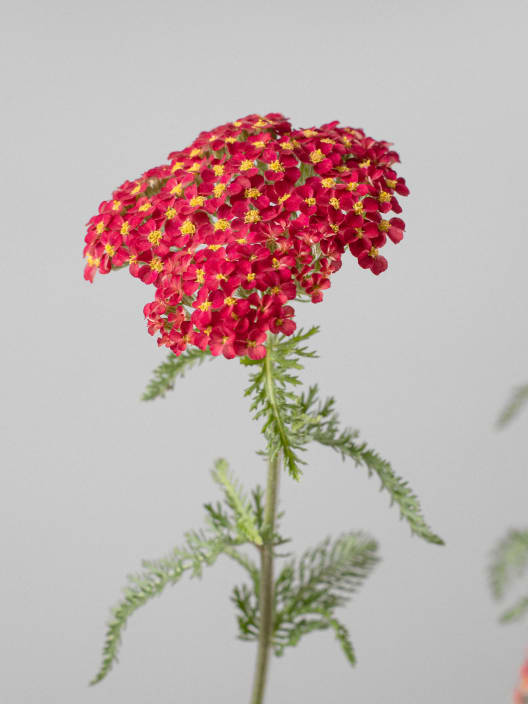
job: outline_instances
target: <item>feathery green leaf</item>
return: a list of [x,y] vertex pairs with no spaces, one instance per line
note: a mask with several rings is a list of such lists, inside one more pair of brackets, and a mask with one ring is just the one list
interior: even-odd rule
[[510,530],[498,544],[493,552],[489,572],[490,583],[493,595],[497,599],[502,599],[506,591],[511,585],[513,581],[524,573],[528,568],[528,530]]
[[173,389],[175,379],[184,376],[186,372],[196,365],[202,363],[207,359],[213,359],[213,356],[208,352],[195,347],[186,349],[179,357],[171,352],[165,361],[163,362],[154,370],[152,379],[149,382],[140,400],[147,401],[152,400],[160,397],[164,397],[168,391]]
[[[334,609],[344,606],[371,572],[378,561],[377,544],[374,540],[360,533],[349,533],[332,542],[328,538],[315,548],[307,550],[298,561],[290,560],[282,569],[276,580],[274,589],[275,609],[272,644],[275,654],[281,656],[286,648],[296,645],[302,637],[314,631],[333,630],[348,660],[355,665],[355,655],[346,627],[335,618]],[[257,571],[251,587],[244,585],[234,588],[232,598],[238,610],[239,639],[250,641],[258,641],[259,629],[259,588]]]
[[503,623],[509,623],[517,621],[521,619],[528,611],[528,596],[520,599],[509,609],[501,615],[500,620]]
[[521,411],[524,406],[528,401],[528,384],[517,387],[514,391],[501,413],[497,421],[497,427],[501,429],[508,425]]
[[349,533],[332,542],[328,538],[315,548],[306,551],[297,563],[293,560],[286,564],[277,578],[275,588],[275,612],[273,646],[277,655],[281,655],[287,647],[295,645],[302,636],[315,630],[333,629],[349,661],[354,665],[355,655],[346,628],[336,620],[333,613],[335,609],[346,604],[378,562],[377,543],[372,539],[360,533]]
[[180,548],[175,548],[169,556],[160,560],[143,562],[144,571],[140,574],[129,576],[129,584],[124,590],[124,596],[120,603],[112,610],[112,618],[108,624],[103,653],[103,661],[100,669],[90,684],[96,684],[106,676],[116,661],[123,631],[131,615],[153,597],[160,595],[168,584],[176,584],[185,572],[190,572],[192,576],[201,576],[204,565],[212,565],[228,545],[224,539],[216,537],[207,537],[203,533],[192,532],[187,534],[184,546]]
[[263,360],[240,359],[244,365],[254,367],[255,371],[250,376],[250,385],[245,393],[253,398],[251,407],[255,419],[264,418],[263,432],[267,441],[267,454],[270,459],[274,458],[278,452],[282,452],[285,466],[293,478],[298,479],[301,474],[300,466],[305,463],[298,454],[305,448],[297,440],[297,436],[293,430],[294,415],[296,411],[297,397],[291,389],[300,383],[296,373],[303,368],[300,359],[317,357],[315,353],[307,348],[303,343],[319,331],[315,327],[306,332],[301,331],[289,337],[268,335],[267,354]]
[[227,462],[219,459],[215,465],[213,476],[223,489],[227,511],[220,503],[205,505],[207,516],[208,530],[186,532],[183,546],[174,548],[168,556],[158,560],[143,560],[141,573],[129,576],[123,597],[116,607],[112,609],[112,615],[107,627],[101,668],[90,684],[95,684],[103,679],[116,661],[123,630],[132,614],[151,599],[161,594],[167,585],[177,583],[186,572],[192,577],[201,577],[204,566],[213,565],[221,553],[235,561],[248,572],[257,595],[260,581],[258,566],[238,549],[243,543],[261,544],[260,530],[262,525],[262,490],[258,487],[252,494],[252,501],[246,499],[238,483],[229,472]]
[[320,403],[318,396],[318,386],[311,386],[307,393],[298,397],[297,431],[304,442],[307,437],[321,444],[330,447],[339,453],[343,459],[350,458],[358,465],[366,468],[370,476],[375,473],[381,481],[381,487],[390,494],[391,502],[398,505],[401,517],[407,521],[413,533],[432,543],[441,545],[445,542],[429,528],[422,514],[419,501],[406,482],[395,474],[389,462],[383,459],[365,443],[357,441],[358,432],[349,428],[340,431],[339,418],[335,410],[335,400],[331,397]]
[[256,524],[255,517],[250,502],[245,496],[238,482],[230,472],[228,464],[225,459],[218,459],[215,463],[215,467],[212,473],[213,479],[223,488],[226,502],[232,510],[236,520],[236,524],[238,531],[243,538],[259,546],[263,544],[263,541]]

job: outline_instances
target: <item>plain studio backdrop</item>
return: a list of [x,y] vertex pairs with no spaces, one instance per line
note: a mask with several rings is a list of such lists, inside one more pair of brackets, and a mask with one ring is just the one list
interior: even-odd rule
[[358,668],[350,668],[330,633],[313,634],[272,664],[267,701],[271,704],[305,703],[498,704],[509,700],[528,641],[527,625],[499,626],[485,575],[490,549],[508,527],[525,525],[528,452],[526,415],[500,434],[493,424],[512,387],[528,379],[526,319],[527,199],[526,2],[356,2],[123,2],[13,2],[2,11],[2,283],[5,287],[2,348],[3,452],[0,548],[0,700],[3,704],[228,703],[248,701],[256,647],[238,641],[229,590],[244,578],[236,566],[221,560],[199,581],[186,579],[134,615],[125,633],[119,664],[97,688],[86,687],[99,666],[106,619],[129,573],[138,570],[141,559],[162,556],[190,529],[202,525],[202,504],[219,496],[208,475],[214,458],[225,455],[248,487],[264,479],[259,430],[242,395],[248,372],[235,361],[215,360],[189,374],[166,399],[144,404],[138,400],[151,372],[166,356],[147,333],[141,310],[152,291],[124,272],[83,282],[81,254],[85,223],[117,185],[164,161],[169,151],[186,146],[200,131],[254,112],[281,111],[302,128],[337,119],[396,145],[412,195],[403,201],[408,233],[398,248],[388,244],[389,271],[376,278],[347,256],[322,304],[298,306],[302,325],[321,324],[321,334],[312,342],[322,357],[308,365],[303,378],[337,397],[341,418],[390,461],[420,496],[427,520],[448,544],[441,549],[412,537],[374,478],[325,449],[310,449],[302,482],[281,477],[281,506],[287,510],[284,527],[296,551],[344,530],[363,529],[379,539],[383,561],[340,617],[349,626],[358,656]]

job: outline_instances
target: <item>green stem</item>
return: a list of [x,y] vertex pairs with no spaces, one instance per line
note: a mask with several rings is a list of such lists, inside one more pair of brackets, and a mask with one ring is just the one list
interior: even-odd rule
[[263,700],[268,668],[271,641],[273,633],[274,582],[273,577],[273,542],[278,489],[278,477],[280,465],[280,458],[278,453],[269,461],[266,490],[263,529],[263,544],[260,548],[261,557],[259,603],[259,611],[260,615],[258,647],[251,704],[262,704]]

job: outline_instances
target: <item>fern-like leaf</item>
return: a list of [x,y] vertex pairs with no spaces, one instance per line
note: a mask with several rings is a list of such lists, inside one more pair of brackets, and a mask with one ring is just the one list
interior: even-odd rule
[[129,576],[129,584],[124,590],[124,595],[121,601],[112,611],[112,618],[108,624],[104,647],[102,664],[100,669],[90,684],[96,684],[106,676],[116,661],[123,631],[131,615],[151,599],[161,594],[167,585],[177,583],[186,571],[193,576],[201,576],[204,566],[213,564],[219,556],[230,546],[223,538],[209,537],[200,532],[187,533],[184,547],[175,548],[171,554],[163,559],[152,561],[143,561],[143,573]]
[[343,459],[350,458],[358,465],[366,468],[370,476],[375,473],[381,481],[381,488],[390,494],[391,502],[399,507],[401,517],[407,521],[413,533],[432,543],[441,545],[445,542],[429,528],[422,514],[419,500],[410,488],[407,482],[395,474],[389,462],[383,459],[363,442],[358,442],[358,432],[348,428],[341,430],[338,416],[335,410],[335,400],[330,397],[324,403],[318,402],[318,386],[311,386],[307,393],[300,396],[298,402],[298,434],[309,437],[320,444],[330,447],[339,453]]
[[250,501],[245,496],[243,491],[238,482],[230,472],[228,464],[225,459],[218,459],[215,463],[215,467],[212,473],[214,479],[222,488],[224,492],[226,502],[231,509],[235,517],[237,529],[241,537],[258,546],[264,544],[258,528]]
[[177,583],[186,572],[192,577],[201,577],[204,566],[212,566],[220,555],[224,554],[245,569],[251,578],[254,592],[258,594],[260,577],[258,566],[238,548],[245,543],[261,544],[260,530],[262,521],[262,490],[259,488],[253,492],[251,501],[245,497],[238,483],[230,473],[226,460],[218,460],[213,475],[223,489],[226,508],[219,503],[205,505],[208,525],[208,531],[193,531],[187,533],[182,547],[177,547],[165,558],[141,562],[144,569],[141,573],[129,576],[122,600],[112,611],[112,616],[107,628],[101,668],[90,684],[95,684],[103,679],[116,661],[123,631],[131,615],[152,598],[161,594],[167,585]]
[[501,615],[500,620],[503,623],[509,623],[517,621],[521,619],[524,615],[528,613],[528,596],[520,599],[511,608],[506,611]]
[[213,359],[213,357],[209,352],[193,347],[186,350],[178,356],[171,352],[165,361],[154,370],[152,379],[149,382],[141,398],[144,401],[149,401],[160,397],[164,397],[168,391],[173,389],[175,380],[179,377],[183,377],[185,373],[195,366],[202,363],[207,359]]
[[293,561],[287,563],[277,578],[275,588],[275,612],[273,645],[276,655],[282,655],[286,647],[295,645],[301,637],[315,630],[333,629],[349,661],[353,664],[355,660],[354,652],[346,628],[336,620],[333,612],[338,607],[345,605],[378,563],[377,544],[374,540],[360,533],[349,533],[332,542],[328,539],[315,548],[305,552],[297,563]]
[[306,332],[301,331],[289,337],[268,335],[267,354],[263,360],[254,361],[247,358],[240,359],[243,364],[254,367],[255,371],[250,376],[250,384],[245,394],[254,398],[251,406],[255,419],[264,418],[263,432],[267,441],[266,455],[271,460],[281,451],[285,466],[293,478],[298,479],[301,474],[301,465],[305,463],[298,455],[304,448],[293,428],[296,411],[296,396],[292,389],[301,383],[297,376],[297,372],[303,369],[300,358],[313,358],[317,355],[305,346],[304,342],[318,332],[319,328],[315,327]]
[[489,572],[490,583],[493,595],[497,599],[502,599],[506,591],[515,579],[523,574],[528,568],[528,530],[510,530],[500,542],[495,549],[492,556]]
[[526,403],[528,403],[528,384],[526,384],[516,388],[502,411],[497,421],[497,427],[501,429],[505,427],[519,414]]

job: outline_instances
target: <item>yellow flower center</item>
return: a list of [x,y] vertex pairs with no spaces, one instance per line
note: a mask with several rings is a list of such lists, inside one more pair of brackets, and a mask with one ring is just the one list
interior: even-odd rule
[[219,230],[224,231],[229,227],[229,223],[227,220],[223,219],[218,219],[214,224],[214,229],[215,231]]
[[240,166],[240,170],[243,171],[249,170],[249,169],[253,168],[254,164],[252,160],[246,159],[247,160],[243,160]]
[[150,232],[147,238],[150,243],[155,246],[159,245],[160,242],[163,236],[161,230],[153,230],[155,231]]
[[359,167],[362,168],[367,168],[369,167],[371,163],[370,159],[366,159],[361,162],[360,161]]
[[96,233],[98,234],[102,234],[102,232],[104,232],[106,228],[105,229],[105,225],[103,222],[99,222],[96,226]]
[[155,271],[157,272],[161,272],[163,268],[163,265],[161,260],[159,257],[155,257],[151,260],[150,264],[150,268]]
[[309,138],[317,135],[317,132],[310,129],[307,129],[303,131],[304,136]]
[[397,184],[397,182],[396,180],[386,179],[386,183],[389,188],[395,188]]
[[381,203],[390,202],[391,198],[392,198],[391,194],[385,191],[381,191],[379,195],[379,200]]
[[375,258],[378,256],[378,249],[374,247],[371,247],[369,254],[370,257]]
[[190,158],[194,158],[202,155],[202,150],[199,148],[193,148],[191,152],[190,153]]
[[278,199],[278,202],[281,204],[290,198],[291,194],[287,193],[286,193]]
[[338,198],[334,197],[332,197],[329,202],[336,210],[339,209],[340,205]]
[[331,144],[335,144],[335,140],[328,138],[324,138],[320,140],[322,141],[320,142]]
[[230,296],[229,296],[225,298],[223,302],[225,306],[231,306],[235,304],[236,303],[236,299]]
[[172,207],[168,207],[170,208],[167,208],[165,215],[168,220],[170,220],[174,218],[176,214],[176,210]]
[[132,195],[136,195],[141,189],[141,186],[138,182],[135,187],[132,189],[131,193]]
[[252,272],[248,274],[247,275],[246,277],[248,281],[252,281],[256,278],[256,274],[253,272]]
[[256,188],[247,188],[245,191],[245,198],[256,198],[260,196],[260,191]]
[[215,176],[219,177],[223,175],[225,168],[226,167],[222,164],[216,164],[218,165],[213,165],[213,169]]
[[219,183],[215,185],[213,190],[214,196],[218,198],[219,197],[224,193],[226,186],[224,183]]
[[273,257],[272,260],[272,266],[275,270],[276,269],[280,268],[280,262],[277,258]]
[[382,219],[378,225],[378,229],[382,232],[387,232],[390,228],[390,223],[388,220]]
[[203,269],[199,268],[196,271],[196,281],[199,283],[204,283],[205,279],[205,272]]
[[87,264],[90,266],[99,266],[100,262],[100,259],[96,257],[92,257],[89,253],[86,258],[87,258]]
[[258,209],[250,209],[246,214],[244,219],[245,223],[255,223],[260,221],[261,220]]
[[201,207],[205,201],[205,197],[203,196],[194,196],[189,202],[190,206],[193,207]]
[[170,194],[172,195],[176,195],[181,196],[183,193],[183,184],[179,183],[178,183],[171,189]]
[[188,170],[190,172],[195,172],[199,171],[200,167],[200,163],[199,162],[195,162]]
[[201,311],[204,312],[208,310],[211,306],[213,304],[209,301],[205,301],[199,306],[198,306]]
[[183,168],[184,164],[183,162],[176,162],[172,165],[171,170],[172,174],[173,173]]
[[112,210],[119,210],[121,207],[121,201],[117,200],[114,200],[112,206]]
[[361,215],[364,211],[363,203],[360,200],[353,205],[353,209],[356,214]]
[[284,172],[284,168],[280,161],[278,160],[274,160],[270,165],[270,169],[275,172]]
[[316,199],[313,197],[307,197],[306,199],[305,197],[305,202],[310,206],[312,206],[316,204]]
[[330,224],[331,229],[336,233],[339,231],[339,226],[336,224]]
[[294,144],[294,143],[288,140],[279,144],[284,149],[289,150],[293,150],[295,145]]
[[146,201],[146,202],[142,204],[139,208],[140,213],[141,212],[144,212],[150,209],[152,204],[151,203],[150,201]]
[[122,225],[120,230],[120,234],[126,237],[129,233],[129,223],[125,221]]
[[196,230],[196,228],[192,221],[188,219],[186,219],[180,227],[180,231],[183,235],[188,234],[194,234]]
[[213,251],[215,251],[219,250],[222,246],[221,244],[212,244],[211,246],[210,244],[208,248]]
[[335,184],[336,182],[334,178],[325,178],[321,180],[321,185],[325,188],[332,188]]
[[216,280],[227,280],[227,278],[224,274],[220,273],[219,273],[215,276]]
[[248,240],[244,237],[243,237],[236,239],[236,242],[241,245],[246,243],[247,241]]
[[309,157],[312,163],[316,164],[324,160],[325,157],[321,149],[316,149],[310,153]]
[[355,181],[351,181],[353,182],[349,182],[346,187],[348,191],[353,191],[357,190],[359,184]]

